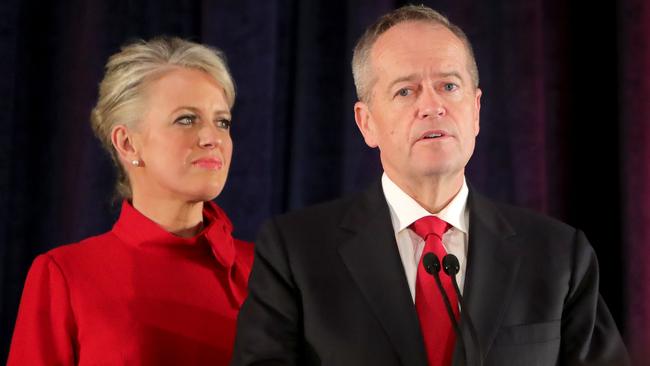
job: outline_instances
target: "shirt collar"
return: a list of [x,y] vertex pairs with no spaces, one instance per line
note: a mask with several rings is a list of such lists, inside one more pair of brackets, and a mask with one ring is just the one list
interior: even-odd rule
[[436,216],[445,221],[455,228],[466,234],[468,233],[469,217],[467,209],[468,188],[464,177],[463,182],[460,190],[450,202],[439,213],[430,213],[392,181],[384,172],[381,181],[384,194],[391,212],[391,216],[395,233],[398,233],[407,228],[414,222],[419,219],[426,216]]

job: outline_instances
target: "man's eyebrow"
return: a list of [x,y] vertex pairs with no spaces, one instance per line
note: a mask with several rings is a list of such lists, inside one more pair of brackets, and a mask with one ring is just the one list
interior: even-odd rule
[[452,72],[442,72],[437,74],[438,77],[445,78],[450,77],[454,77],[462,81],[463,81],[463,79],[459,72],[455,71],[450,71]]
[[[390,92],[395,85],[402,82],[410,82],[416,80],[418,77],[416,73],[408,75],[399,77],[395,79],[388,85],[387,90]],[[448,72],[440,72],[435,74],[436,77],[441,78],[445,78],[452,77],[457,79],[463,82],[463,79],[460,73],[456,71],[452,71]]]
[[389,92],[396,84],[407,81],[412,81],[416,79],[418,75],[414,74],[410,74],[405,76],[399,77],[391,82],[388,86],[387,89]]

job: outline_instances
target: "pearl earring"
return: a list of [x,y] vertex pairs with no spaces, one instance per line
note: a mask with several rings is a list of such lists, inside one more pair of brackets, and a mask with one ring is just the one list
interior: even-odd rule
[[132,165],[137,167],[140,166],[140,161],[136,159],[132,160],[131,163]]

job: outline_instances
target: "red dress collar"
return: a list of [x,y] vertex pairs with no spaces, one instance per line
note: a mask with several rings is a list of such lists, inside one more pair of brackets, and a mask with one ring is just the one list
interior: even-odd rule
[[218,263],[227,269],[231,269],[235,262],[236,250],[232,234],[233,226],[223,210],[212,201],[205,202],[203,210],[204,226],[203,230],[193,237],[185,238],[177,236],[167,231],[135,209],[128,201],[124,200],[119,218],[113,227],[113,231],[120,239],[129,244],[139,247],[193,247],[205,243],[211,248],[212,252]]

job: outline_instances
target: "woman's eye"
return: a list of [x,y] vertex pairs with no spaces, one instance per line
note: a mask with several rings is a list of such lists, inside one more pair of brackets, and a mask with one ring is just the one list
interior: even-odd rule
[[175,123],[186,126],[190,126],[191,125],[196,121],[197,117],[193,115],[183,115],[175,120]]
[[219,119],[216,123],[218,127],[228,130],[231,126],[231,121],[228,119]]

